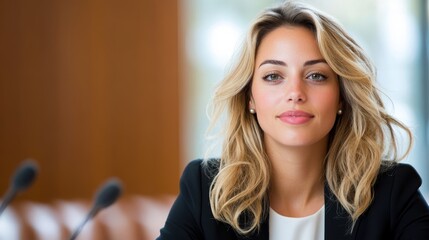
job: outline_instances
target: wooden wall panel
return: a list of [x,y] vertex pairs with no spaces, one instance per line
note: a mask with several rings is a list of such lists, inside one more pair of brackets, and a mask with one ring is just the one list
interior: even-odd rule
[[178,19],[177,0],[167,2],[151,0],[119,1],[59,1],[53,0],[29,1],[0,1],[0,187],[0,191],[5,191],[13,171],[23,159],[30,157],[38,161],[41,171],[35,185],[20,198],[41,201],[92,197],[96,188],[109,177],[116,176],[123,181],[126,193],[154,195],[177,193],[180,170],[179,127]]

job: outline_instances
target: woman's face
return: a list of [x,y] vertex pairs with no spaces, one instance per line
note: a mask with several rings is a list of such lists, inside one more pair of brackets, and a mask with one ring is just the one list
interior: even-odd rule
[[311,31],[303,27],[282,26],[272,31],[263,38],[256,55],[254,74],[251,87],[251,99],[248,107],[255,109],[258,122],[264,133],[264,140],[266,145],[280,145],[284,147],[293,147],[314,146],[314,144],[326,144],[328,135],[334,124],[340,105],[340,94],[337,76],[321,55],[315,37]]

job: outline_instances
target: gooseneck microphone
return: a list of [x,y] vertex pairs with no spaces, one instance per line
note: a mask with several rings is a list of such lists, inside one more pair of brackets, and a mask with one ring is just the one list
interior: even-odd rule
[[34,181],[36,177],[38,172],[38,168],[36,163],[32,160],[26,160],[20,165],[11,179],[11,183],[8,190],[3,198],[3,200],[0,206],[0,216],[7,206],[14,198],[18,193],[23,191],[27,189]]
[[70,240],[74,240],[82,230],[84,225],[90,220],[95,217],[96,214],[101,210],[111,205],[119,198],[122,193],[122,185],[117,179],[112,179],[108,181],[97,191],[93,205],[90,211],[84,220],[73,233],[70,238]]

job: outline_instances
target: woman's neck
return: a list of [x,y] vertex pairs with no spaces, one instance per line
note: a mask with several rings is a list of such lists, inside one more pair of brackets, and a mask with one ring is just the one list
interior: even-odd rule
[[319,143],[313,146],[302,147],[267,149],[268,155],[270,157],[271,165],[270,202],[271,207],[280,214],[291,217],[301,217],[311,215],[322,207],[324,203],[324,169],[323,164],[327,149],[327,144]]

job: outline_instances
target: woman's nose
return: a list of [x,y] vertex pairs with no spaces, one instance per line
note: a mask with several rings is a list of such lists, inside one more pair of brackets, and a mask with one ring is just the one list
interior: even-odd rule
[[290,102],[298,103],[299,102],[305,102],[306,100],[305,88],[304,83],[300,78],[296,77],[294,78],[289,80],[287,84],[288,85],[287,90],[287,101]]

